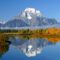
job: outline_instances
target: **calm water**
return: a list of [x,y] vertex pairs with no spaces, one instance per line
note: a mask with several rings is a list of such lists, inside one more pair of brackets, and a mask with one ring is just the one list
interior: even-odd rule
[[25,39],[24,39],[16,37],[14,37],[16,38],[12,37],[8,40],[10,41],[7,41],[4,45],[0,45],[0,60],[60,60],[60,42],[55,42],[57,43],[51,42],[50,42],[45,38],[33,38],[29,39],[31,38]]

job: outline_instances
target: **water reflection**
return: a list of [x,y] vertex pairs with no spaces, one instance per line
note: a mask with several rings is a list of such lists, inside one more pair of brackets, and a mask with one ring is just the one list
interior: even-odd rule
[[37,38],[25,39],[21,39],[17,37],[13,38],[15,39],[12,38],[8,39],[12,42],[10,43],[20,49],[20,51],[24,53],[25,55],[29,57],[36,56],[37,54],[41,54],[42,51],[44,47],[48,46],[46,45],[52,45],[56,43],[50,42],[45,38]]
[[10,42],[6,41],[7,42],[3,41],[0,40],[0,56],[1,58],[3,54],[4,55],[9,49]]
[[[57,43],[55,42],[49,41],[48,38],[27,38],[23,37],[25,38],[21,38],[17,36],[13,37],[15,36],[11,37],[9,37],[9,39],[4,40],[0,39],[0,58],[3,54],[4,56],[4,52],[5,53],[9,50],[9,46],[10,44],[16,47],[23,53],[28,57],[36,56],[37,55],[42,53],[44,48],[47,46],[54,45]],[[27,35],[27,37],[28,37],[28,36]]]

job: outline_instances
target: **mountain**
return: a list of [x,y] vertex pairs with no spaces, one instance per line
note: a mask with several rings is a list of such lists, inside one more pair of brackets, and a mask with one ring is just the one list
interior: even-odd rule
[[57,19],[53,19],[49,18],[51,19],[44,17],[37,17],[36,19],[38,22],[38,26],[42,26],[49,25],[53,25],[59,23],[55,20]]
[[53,19],[45,17],[40,11],[33,8],[26,8],[22,13],[20,16],[23,18],[21,19],[25,19],[23,20],[31,26],[37,26],[48,25],[57,24],[58,23],[56,19]]
[[2,23],[0,23],[0,28],[2,25]]
[[3,27],[4,23],[5,25],[5,20],[0,19],[0,27]]
[[0,22],[0,27],[3,27],[4,23]]
[[2,26],[5,27],[22,27],[27,26],[29,25],[20,19],[14,19],[12,20],[7,22]]
[[[23,27],[27,26],[25,27],[30,26],[28,27],[34,26],[32,27],[38,26],[42,27],[43,26],[52,26],[58,24],[57,20],[52,18],[48,18],[44,16],[41,12],[42,11],[37,10],[33,8],[26,8],[26,9],[19,14],[19,15],[14,18],[15,19],[10,20],[4,24],[3,23],[3,27]],[[1,27],[1,23],[0,25]],[[60,25],[60,24],[59,23],[59,25]]]

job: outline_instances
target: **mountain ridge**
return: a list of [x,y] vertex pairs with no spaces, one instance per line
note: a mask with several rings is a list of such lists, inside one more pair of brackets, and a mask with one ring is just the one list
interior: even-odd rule
[[[26,27],[24,26],[28,27],[26,26],[32,27],[33,25],[33,27],[37,26],[41,26],[52,25],[50,26],[57,24],[58,25],[59,24],[56,19],[50,18],[45,17],[40,11],[33,8],[26,8],[19,16],[15,16],[17,17],[13,19],[8,21],[7,22],[3,24],[1,22],[0,27]],[[2,24],[2,25],[1,26],[1,24]]]

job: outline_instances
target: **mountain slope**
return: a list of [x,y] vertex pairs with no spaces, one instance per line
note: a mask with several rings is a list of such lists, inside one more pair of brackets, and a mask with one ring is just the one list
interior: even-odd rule
[[4,24],[0,23],[0,27],[4,26],[2,25]]
[[9,21],[4,24],[3,27],[21,27],[28,26],[28,24],[27,24],[20,19],[16,20],[18,19],[14,19],[14,20]]

